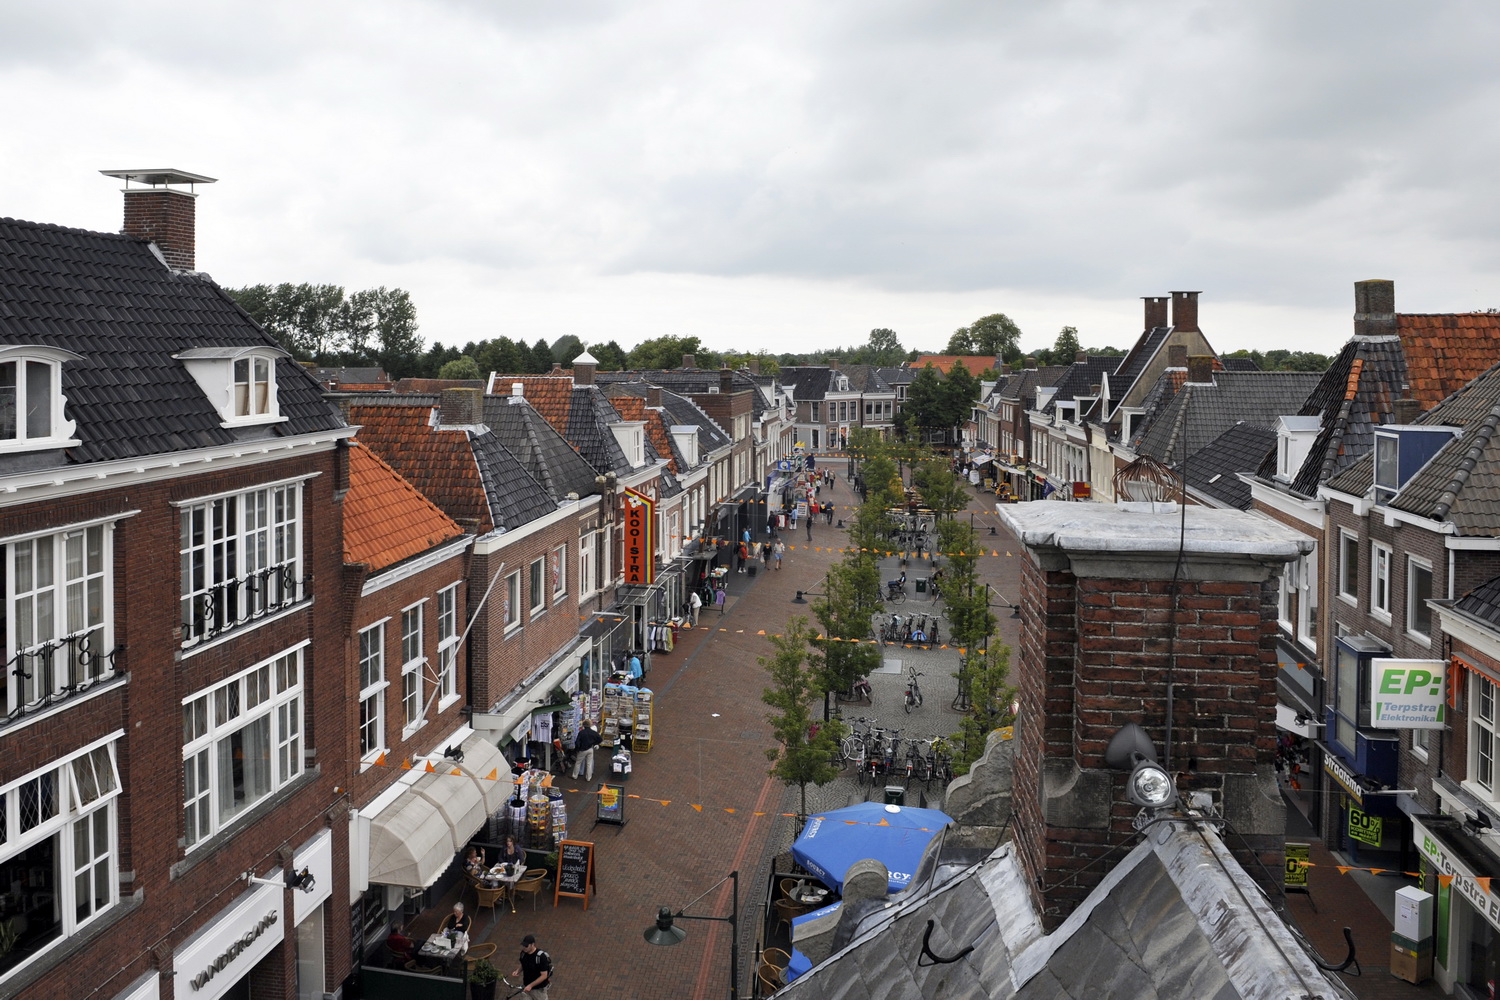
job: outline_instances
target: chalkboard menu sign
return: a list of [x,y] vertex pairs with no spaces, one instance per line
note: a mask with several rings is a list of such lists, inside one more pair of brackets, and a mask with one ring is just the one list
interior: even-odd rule
[[587,910],[589,890],[594,886],[593,856],[594,844],[589,842],[562,840],[558,846],[558,870],[554,898],[554,907],[562,896],[581,897]]

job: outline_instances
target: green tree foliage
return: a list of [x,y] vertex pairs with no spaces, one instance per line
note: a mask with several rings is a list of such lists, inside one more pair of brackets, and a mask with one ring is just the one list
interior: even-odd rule
[[1077,330],[1074,326],[1064,326],[1057,336],[1052,349],[1052,356],[1059,359],[1064,358],[1072,359],[1082,350]]
[[443,379],[478,379],[482,377],[479,366],[473,358],[466,355],[455,360],[446,362],[440,367],[437,377]]
[[912,482],[919,492],[924,505],[939,515],[951,517],[954,513],[967,507],[970,495],[968,485],[958,476],[952,472],[947,461],[931,452],[917,459],[913,469]]
[[935,366],[929,364],[919,371],[908,388],[906,403],[896,421],[898,431],[904,435],[913,430],[922,431],[925,438],[927,432],[943,431],[945,440],[950,440],[958,426],[968,420],[972,406],[978,400],[982,387],[961,362],[954,364],[947,376],[941,375]]
[[601,345],[594,345],[589,351],[599,361],[599,371],[617,371],[624,370],[627,366],[627,355],[616,341],[611,340]]
[[848,554],[844,560],[830,567],[824,579],[824,596],[814,601],[812,611],[826,637],[812,640],[815,651],[810,660],[827,706],[827,693],[851,690],[854,682],[880,666],[881,654],[879,648],[868,643],[846,641],[868,639],[870,632],[872,615],[881,609],[879,571],[875,556],[871,553],[857,551]]
[[946,519],[938,523],[938,551],[945,553],[946,565],[943,593],[952,644],[968,650],[983,646],[995,628],[996,620],[989,608],[988,588],[977,577],[977,558],[981,549],[974,529],[965,521]]
[[801,816],[807,816],[806,792],[809,784],[820,786],[836,778],[839,770],[833,765],[833,755],[843,735],[843,728],[836,720],[813,729],[812,702],[822,694],[815,671],[807,667],[808,644],[812,636],[806,617],[797,617],[789,620],[785,634],[770,638],[775,650],[771,656],[758,658],[758,663],[768,672],[770,685],[763,690],[762,701],[773,710],[767,715],[777,746],[766,750],[767,759],[773,763],[769,773],[789,785],[796,785],[801,792]]
[[982,388],[980,381],[970,374],[962,360],[953,364],[943,381],[942,399],[943,403],[943,427],[954,427],[964,423],[970,418],[972,408],[979,398]]
[[627,356],[626,368],[634,370],[659,370],[679,368],[684,354],[696,355],[698,367],[713,367],[697,336],[687,337],[663,336],[644,341],[631,350]]
[[424,360],[422,339],[418,336],[416,310],[406,290],[381,287],[347,294],[342,286],[306,284],[253,285],[224,291],[275,338],[281,346],[298,359],[332,365],[377,365],[394,378],[417,374]]
[[998,642],[982,651],[972,650],[965,657],[966,668],[960,672],[960,682],[968,681],[971,710],[964,716],[956,741],[953,769],[955,774],[966,774],[983,752],[990,733],[995,729],[1013,723],[1014,717],[1011,708],[1017,690],[1008,683],[1010,647]]
[[569,334],[557,338],[551,346],[551,359],[565,367],[570,367],[573,359],[583,353],[585,348],[583,342],[575,335]]
[[1295,351],[1280,349],[1265,351],[1240,349],[1224,356],[1231,358],[1249,358],[1263,371],[1288,371],[1323,372],[1331,365],[1331,358],[1327,355],[1306,351]]
[[956,329],[948,342],[946,353],[961,355],[985,355],[1000,356],[1005,362],[1021,357],[1019,346],[1021,334],[1019,327],[1005,314],[997,313],[981,317],[968,326]]

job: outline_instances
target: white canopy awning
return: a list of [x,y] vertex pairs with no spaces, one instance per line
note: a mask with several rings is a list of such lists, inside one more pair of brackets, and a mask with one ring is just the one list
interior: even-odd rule
[[432,772],[422,773],[399,797],[371,820],[369,855],[369,882],[421,889],[431,885],[452,862],[457,852],[483,827],[489,814],[499,809],[509,797],[512,777],[509,765],[499,748],[476,733],[463,744],[464,762],[434,761]]

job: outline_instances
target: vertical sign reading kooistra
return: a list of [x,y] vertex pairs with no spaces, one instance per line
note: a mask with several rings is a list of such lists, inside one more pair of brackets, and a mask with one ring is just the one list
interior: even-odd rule
[[632,489],[623,490],[624,522],[624,582],[629,585],[650,585],[654,580],[654,527],[655,523],[654,502],[647,496]]

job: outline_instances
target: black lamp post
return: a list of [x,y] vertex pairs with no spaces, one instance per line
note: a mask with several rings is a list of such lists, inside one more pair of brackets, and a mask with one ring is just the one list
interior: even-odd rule
[[[731,950],[729,996],[730,1000],[736,1000],[738,984],[738,871],[735,870],[685,906],[673,913],[669,907],[660,907],[655,923],[644,931],[644,939],[651,944],[667,946],[678,944],[687,937],[687,932],[673,923],[682,919],[727,922],[731,928]],[[732,911],[729,917],[685,914],[684,910],[722,885],[726,881],[732,882]]]

